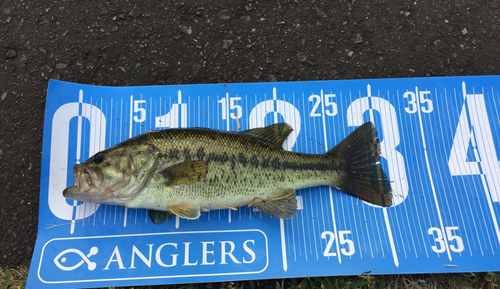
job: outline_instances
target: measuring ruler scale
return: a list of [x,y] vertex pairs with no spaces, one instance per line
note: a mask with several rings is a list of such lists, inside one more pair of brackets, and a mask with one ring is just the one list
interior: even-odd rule
[[[28,287],[87,287],[120,286],[337,275],[500,271],[495,255],[500,253],[500,233],[498,216],[500,212],[500,113],[500,76],[494,76],[397,79],[156,86],[138,87],[105,87],[50,81],[47,98],[42,163],[39,233],[28,280]],[[64,199],[61,191],[74,184],[72,166],[85,160],[97,152],[139,134],[154,130],[183,127],[202,127],[230,131],[245,130],[285,121],[295,129],[283,144],[285,150],[314,154],[325,153],[363,123],[369,121],[375,124],[381,144],[381,163],[391,182],[394,198],[392,207],[382,208],[369,204],[329,187],[316,187],[297,191],[298,213],[290,220],[278,219],[251,208],[205,212],[198,220],[192,221],[176,218],[165,224],[154,226],[148,218],[148,211],[115,206],[85,203]]]

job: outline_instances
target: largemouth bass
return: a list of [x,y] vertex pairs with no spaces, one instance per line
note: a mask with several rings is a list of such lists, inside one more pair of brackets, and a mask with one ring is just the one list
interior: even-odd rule
[[372,123],[368,122],[359,127],[336,146],[325,154],[305,154],[283,150],[282,143],[293,129],[286,122],[240,132],[231,132],[200,128],[172,129],[149,132],[125,141],[96,154],[83,163],[74,165],[73,169],[76,186],[65,189],[63,193],[64,197],[81,201],[108,204],[123,205],[129,208],[144,208],[150,210],[150,216],[154,223],[163,223],[175,215],[187,219],[197,219],[202,212],[229,208],[235,210],[242,206],[251,206],[265,213],[281,218],[291,218],[297,211],[295,190],[322,185],[331,186],[360,199],[381,206],[392,206],[391,187],[386,175],[378,162],[380,158],[380,147],[376,131]]

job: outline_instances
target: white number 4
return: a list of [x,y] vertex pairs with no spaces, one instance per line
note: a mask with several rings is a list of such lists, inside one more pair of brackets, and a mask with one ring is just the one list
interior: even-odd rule
[[[465,87],[465,83],[463,83],[463,90],[465,101],[460,114],[459,121],[453,141],[453,144],[448,162],[450,172],[452,176],[482,175],[485,177],[485,191],[488,187],[493,202],[500,202],[500,166],[495,148],[491,127],[489,121],[485,102],[483,94],[466,94]],[[471,143],[475,160],[467,160],[467,151],[469,147]]]

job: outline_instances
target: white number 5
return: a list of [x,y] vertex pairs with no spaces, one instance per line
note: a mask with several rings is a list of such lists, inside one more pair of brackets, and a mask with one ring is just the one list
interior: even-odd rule
[[139,116],[135,115],[133,119],[134,119],[135,122],[141,122],[145,121],[146,117],[146,110],[143,108],[138,106],[141,104],[147,102],[144,100],[135,100],[134,103],[134,113],[139,113]]

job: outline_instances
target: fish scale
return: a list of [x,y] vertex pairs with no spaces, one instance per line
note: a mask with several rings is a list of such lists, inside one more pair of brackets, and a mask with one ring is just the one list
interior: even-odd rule
[[[163,185],[167,180],[160,174],[155,174],[149,188],[153,194],[164,200],[155,202],[169,204],[178,199],[188,199],[201,205],[205,205],[208,210],[216,209],[216,204],[236,207],[246,204],[255,197],[264,198],[271,198],[276,196],[285,188],[297,189],[318,184],[326,185],[329,178],[335,173],[333,164],[327,163],[324,155],[309,155],[292,153],[267,146],[263,146],[256,140],[243,136],[241,142],[228,138],[235,136],[222,134],[218,140],[209,142],[197,142],[201,136],[194,130],[192,135],[184,135],[185,139],[176,138],[174,147],[189,147],[188,152],[202,149],[206,152],[201,158],[197,156],[192,158],[190,153],[184,153],[184,157],[178,158],[165,157],[164,162],[171,164],[192,160],[204,161],[208,166],[208,171],[199,182],[191,185],[167,187]],[[246,152],[238,158],[238,153],[242,148],[243,144],[246,148]],[[245,159],[255,159],[247,165]],[[300,164],[307,168],[298,167],[291,164]],[[328,166],[333,168],[327,171]],[[288,167],[284,167],[285,162]]]

